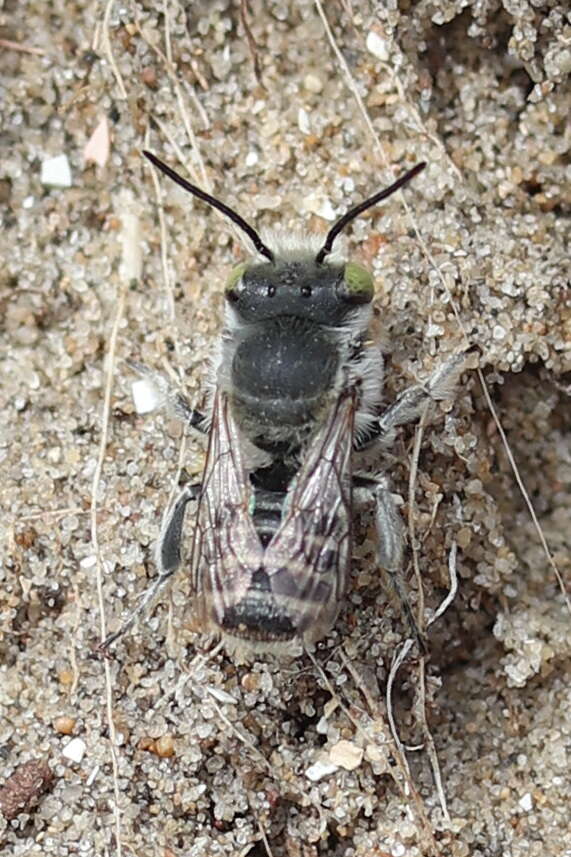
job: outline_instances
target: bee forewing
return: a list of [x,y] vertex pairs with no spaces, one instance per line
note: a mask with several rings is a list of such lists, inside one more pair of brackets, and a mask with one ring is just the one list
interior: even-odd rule
[[313,642],[326,634],[335,621],[345,589],[351,554],[351,458],[354,430],[355,392],[345,392],[338,398],[327,421],[310,446],[298,475],[288,494],[284,519],[264,555],[264,567],[271,581],[272,594],[285,606],[298,633],[307,642]]
[[[295,636],[310,643],[323,636],[334,623],[345,588],[351,550],[351,457],[354,429],[355,393],[345,393],[338,397],[325,423],[307,449],[302,466],[284,501],[283,519],[265,550],[254,527],[252,512],[252,489],[242,457],[239,434],[227,396],[219,391],[214,396],[212,426],[193,545],[193,578],[199,616],[207,628],[257,643],[286,643]],[[261,574],[270,582],[267,590],[254,586],[255,576]]]
[[213,622],[221,627],[227,609],[241,600],[250,586],[252,575],[262,562],[263,550],[250,516],[250,503],[252,491],[242,459],[241,444],[236,425],[232,417],[228,400],[224,393],[217,391],[213,400],[212,421],[202,487],[197,514],[192,559],[193,587],[198,600],[198,612],[208,624]]

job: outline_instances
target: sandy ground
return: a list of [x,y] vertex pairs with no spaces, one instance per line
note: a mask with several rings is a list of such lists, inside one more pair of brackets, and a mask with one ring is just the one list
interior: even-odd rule
[[[569,611],[554,574],[568,576],[571,523],[569,218],[571,22],[561,3],[409,3],[389,11],[359,0],[324,3],[325,10],[306,0],[249,4],[249,43],[238,2],[96,4],[5,0],[0,19],[2,388],[0,441],[4,560],[0,574],[0,782],[29,760],[46,760],[55,776],[35,807],[25,792],[22,813],[7,811],[15,779],[0,794],[2,855],[272,856],[276,857],[555,856],[571,855],[571,716]],[[217,215],[153,174],[140,155],[145,144],[260,226],[326,231],[334,218],[421,159],[430,166],[402,195],[362,217],[347,232],[347,250],[377,275],[377,329],[387,353],[386,401],[469,342],[480,345],[482,373],[499,425],[475,370],[467,373],[453,405],[434,407],[424,431],[412,496],[408,484],[417,429],[402,429],[389,455],[368,457],[367,468],[389,470],[413,532],[427,618],[449,592],[449,555],[456,544],[459,590],[447,613],[430,628],[430,657],[424,666],[412,652],[388,679],[407,632],[375,565],[371,511],[357,515],[354,570],[348,599],[334,630],[310,657],[239,664],[187,626],[188,577],[183,573],[138,628],[118,642],[108,664],[91,654],[105,628],[114,629],[156,573],[151,555],[163,511],[179,479],[200,477],[205,445],[163,414],[137,415],[132,404],[130,357],[179,378],[191,399],[201,405],[208,358],[220,330],[224,280],[245,251]],[[85,145],[106,118],[111,150],[104,166],[85,162]],[[551,552],[550,561],[517,484],[512,455]],[[419,593],[409,556],[408,584],[415,606]],[[395,727],[391,731],[387,709],[388,682]]]

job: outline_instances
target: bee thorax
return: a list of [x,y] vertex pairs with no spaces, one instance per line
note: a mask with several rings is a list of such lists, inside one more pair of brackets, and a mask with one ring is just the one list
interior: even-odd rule
[[232,363],[232,379],[233,397],[238,408],[245,412],[245,417],[250,412],[258,423],[298,426],[315,418],[315,414],[330,394],[339,361],[337,347],[323,328],[306,321],[278,319],[263,325],[255,326],[243,335],[235,351]]

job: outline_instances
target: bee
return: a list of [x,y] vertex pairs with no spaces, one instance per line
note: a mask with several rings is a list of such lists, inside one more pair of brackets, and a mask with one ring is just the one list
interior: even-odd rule
[[455,355],[424,384],[406,389],[393,404],[383,410],[383,356],[369,336],[374,288],[372,273],[334,250],[336,238],[352,220],[411,181],[427,165],[421,162],[384,189],[349,210],[332,226],[325,238],[278,235],[266,240],[234,210],[184,179],[149,151],[145,157],[177,184],[228,217],[250,238],[256,256],[232,270],[226,285],[224,329],[214,365],[206,415],[194,410],[182,395],[169,392],[166,382],[143,368],[139,370],[186,423],[209,437],[202,481],[185,487],[166,513],[155,554],[160,573],[125,626],[105,640],[104,648],[124,632],[183,562],[181,549],[186,508],[196,503],[189,567],[196,614],[202,629],[222,637],[228,649],[271,650],[281,652],[317,643],[334,625],[347,588],[352,548],[353,490],[366,494],[374,502],[379,564],[389,573],[409,621],[416,627],[400,580],[404,541],[401,520],[385,475],[372,478],[354,473],[354,458],[361,449],[390,440],[396,427],[417,418],[428,400],[450,397],[465,365],[465,354]]

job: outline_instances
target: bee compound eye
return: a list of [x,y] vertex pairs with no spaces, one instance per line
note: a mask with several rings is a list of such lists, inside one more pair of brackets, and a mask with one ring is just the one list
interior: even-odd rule
[[372,274],[365,268],[353,262],[345,263],[343,279],[340,290],[343,298],[352,303],[367,303],[371,301],[374,295],[374,284]]
[[301,287],[300,292],[303,298],[304,297],[311,297],[312,293],[312,289],[310,285],[305,285]]
[[241,264],[233,268],[226,283],[225,292],[226,298],[230,300],[234,300],[237,298],[236,289],[248,267],[246,263],[241,263]]

